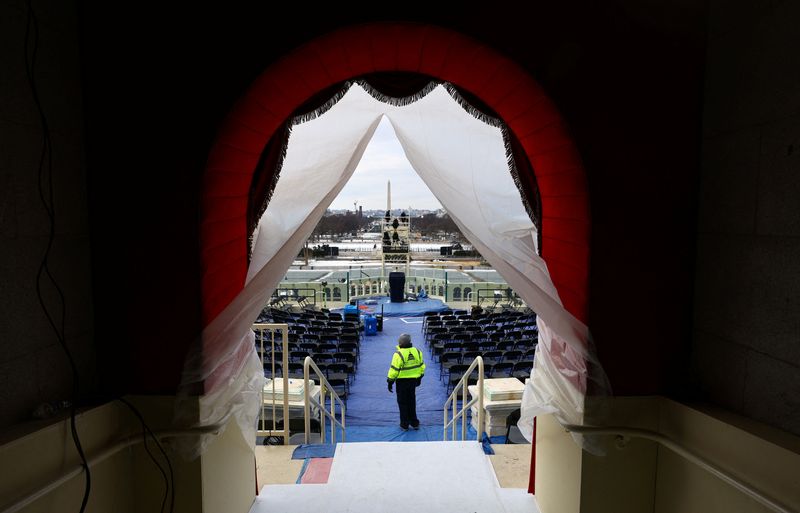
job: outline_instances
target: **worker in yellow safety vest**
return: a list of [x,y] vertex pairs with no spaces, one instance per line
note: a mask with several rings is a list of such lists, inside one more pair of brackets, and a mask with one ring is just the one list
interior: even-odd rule
[[425,372],[425,365],[421,351],[412,346],[410,334],[404,333],[398,339],[398,345],[392,359],[387,378],[388,390],[392,392],[393,385],[397,383],[397,398],[400,414],[400,426],[404,431],[410,427],[414,429],[419,429],[419,421],[416,414],[416,399],[415,390],[420,384]]

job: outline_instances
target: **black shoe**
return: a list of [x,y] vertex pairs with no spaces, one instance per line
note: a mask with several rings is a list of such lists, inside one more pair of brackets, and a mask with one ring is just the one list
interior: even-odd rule
[[409,429],[407,425],[400,425],[400,428],[405,431],[407,431]]
[[415,425],[410,426],[415,430],[419,430],[419,424],[417,424]]

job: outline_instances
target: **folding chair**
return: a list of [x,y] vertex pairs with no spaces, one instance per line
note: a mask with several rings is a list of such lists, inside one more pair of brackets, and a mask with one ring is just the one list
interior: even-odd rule
[[516,409],[507,416],[506,425],[505,444],[526,444],[531,443],[526,440],[517,426],[521,413],[521,409]]

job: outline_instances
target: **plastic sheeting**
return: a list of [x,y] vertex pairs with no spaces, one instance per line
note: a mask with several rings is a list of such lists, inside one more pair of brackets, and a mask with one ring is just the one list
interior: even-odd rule
[[[182,390],[203,382],[205,393],[200,399],[199,424],[215,424],[235,417],[249,439],[258,411],[258,397],[253,394],[262,378],[247,373],[257,372],[249,363],[254,355],[250,326],[325,211],[349,179],[382,117],[390,121],[409,161],[467,238],[538,315],[540,343],[520,427],[530,436],[531,415],[553,412],[562,423],[583,424],[584,398],[591,379],[594,391],[604,393],[609,386],[590,346],[588,328],[563,307],[543,260],[537,255],[535,228],[525,209],[509,168],[502,124],[468,107],[452,88],[433,84],[416,97],[399,100],[385,98],[359,84],[355,84],[314,113],[295,119],[279,179],[257,230],[245,288],[204,330],[202,354],[190,362],[184,374]],[[194,454],[200,454],[206,438],[195,446]]]

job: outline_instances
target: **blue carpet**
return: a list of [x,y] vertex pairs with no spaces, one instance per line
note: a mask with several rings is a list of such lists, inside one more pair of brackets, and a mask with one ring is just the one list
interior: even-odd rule
[[335,452],[335,445],[329,444],[301,444],[296,447],[292,455],[292,459],[322,458],[323,457],[333,457]]
[[[355,379],[351,387],[351,392],[347,400],[346,419],[348,430],[348,442],[351,438],[349,428],[356,428],[380,426],[397,428],[398,435],[403,433],[399,426],[399,416],[395,393],[388,393],[386,380],[388,369],[400,334],[405,332],[412,336],[412,344],[423,352],[427,369],[421,386],[417,388],[417,415],[423,427],[435,427],[439,433],[435,439],[440,440],[443,420],[443,404],[447,398],[445,386],[440,380],[438,364],[431,362],[423,340],[421,318],[402,319],[398,318],[384,318],[383,331],[374,336],[364,336],[360,349],[361,355]],[[405,432],[405,437],[420,436],[422,430],[415,432]]]
[[[392,303],[388,296],[377,296],[358,300],[358,306],[362,313],[382,314],[386,317],[421,316],[426,312],[431,311],[440,311],[447,310],[449,307],[439,299],[427,298],[421,299],[417,301],[408,301],[400,303]],[[332,312],[343,312],[343,309],[333,309]]]
[[[446,387],[441,381],[438,363],[431,361],[430,355],[424,343],[422,332],[422,318],[384,318],[383,331],[374,336],[365,336],[361,344],[361,358],[346,406],[347,442],[393,441],[443,441],[443,405],[447,398]],[[426,373],[421,386],[417,388],[417,415],[421,424],[420,429],[404,431],[399,427],[399,417],[396,395],[388,392],[386,382],[389,365],[396,346],[397,339],[401,333],[409,333],[412,337],[412,343],[422,351],[426,365]],[[467,440],[476,440],[478,433],[468,424]],[[490,438],[491,443],[505,443],[504,435]],[[341,440],[339,433],[336,438]],[[328,437],[330,428],[328,424]]]
[[[375,442],[382,441],[401,442],[438,441],[442,441],[443,437],[443,431],[440,421],[439,425],[421,425],[419,430],[410,429],[405,431],[398,426],[347,426],[346,437],[346,442]],[[338,431],[337,440],[341,440],[341,431]],[[329,430],[326,436],[330,437]]]
[[[420,426],[419,430],[410,429],[404,432],[400,427],[382,426],[347,426],[346,435],[346,442],[376,442],[380,441],[393,442],[443,441],[443,430],[441,424],[437,426]],[[292,459],[304,459],[312,457],[333,457],[335,450],[335,446],[331,444],[312,444],[308,445],[299,445],[293,453]],[[484,434],[482,442],[483,449],[486,454],[495,454],[490,444],[505,444],[505,436],[488,437]],[[476,431],[469,426],[466,440],[476,440]],[[337,428],[337,440],[341,441],[342,437],[341,430]],[[326,436],[330,437],[330,431],[326,431]],[[451,439],[450,434],[447,439]]]
[[[435,426],[420,426],[419,430],[410,429],[404,432],[399,426],[395,427],[381,426],[372,426],[348,427],[346,441],[351,442],[396,441],[443,441],[443,435],[442,420]],[[483,444],[505,444],[505,436],[500,436],[488,437],[484,434]],[[472,441],[477,439],[477,434],[474,428],[468,426],[466,440]],[[448,440],[453,440],[450,431],[448,434]],[[487,454],[493,454],[493,452],[487,452]]]
[[[383,331],[374,336],[364,336],[360,348],[361,355],[355,379],[351,386],[346,406],[346,442],[397,441],[443,441],[443,406],[447,397],[445,385],[441,382],[438,363],[432,362],[422,336],[422,317],[398,318],[384,318]],[[419,430],[402,430],[399,426],[399,416],[395,393],[388,393],[386,381],[387,373],[396,345],[397,339],[401,333],[409,333],[412,338],[412,343],[422,351],[427,368],[421,386],[417,388],[417,414],[421,424]],[[329,454],[333,446],[321,449],[314,446],[302,446],[294,457],[305,458],[324,453]],[[467,440],[476,440],[476,431],[468,424]],[[505,437],[491,437],[491,443],[504,443]],[[330,438],[330,424],[326,421],[326,437]],[[340,431],[336,440],[342,440]]]

